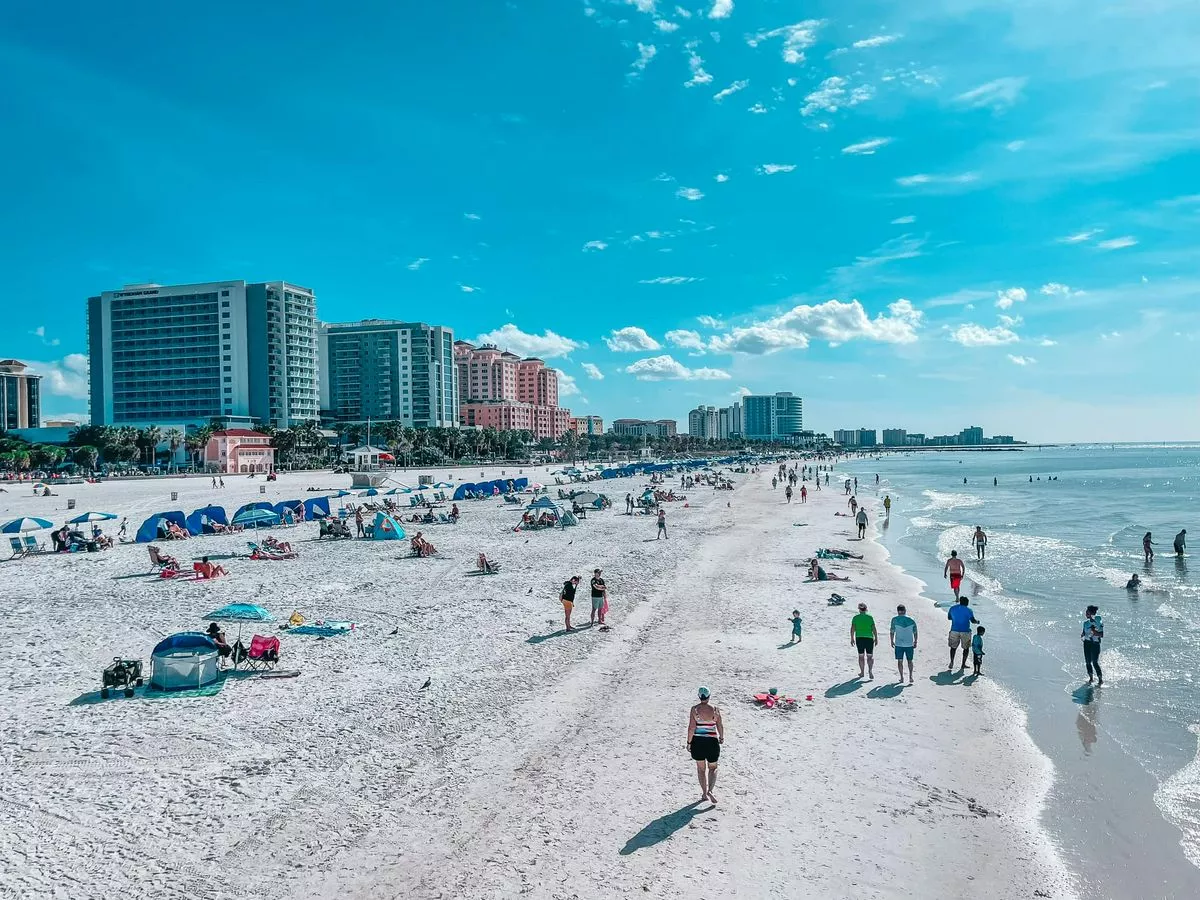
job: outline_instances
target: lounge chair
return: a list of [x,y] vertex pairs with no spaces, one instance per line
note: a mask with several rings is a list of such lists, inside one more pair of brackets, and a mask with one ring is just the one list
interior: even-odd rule
[[274,668],[279,658],[280,642],[277,637],[269,637],[255,634],[252,638],[249,649],[246,654],[245,661],[246,668],[250,670],[269,670]]
[[9,539],[12,552],[10,559],[20,558],[26,555],[26,551],[23,546],[21,537],[17,536],[14,536]]
[[478,554],[478,568],[477,570],[479,574],[488,575],[500,572],[500,565],[497,563],[488,559],[485,553]]
[[158,547],[154,545],[150,545],[147,549],[152,565],[152,574],[156,572],[161,572],[168,569],[178,571],[179,569],[179,563],[175,558],[162,553]]

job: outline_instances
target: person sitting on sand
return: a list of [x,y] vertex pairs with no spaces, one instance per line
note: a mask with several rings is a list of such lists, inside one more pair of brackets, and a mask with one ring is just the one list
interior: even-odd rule
[[269,536],[263,539],[262,545],[264,549],[277,554],[292,553],[293,549],[290,542],[282,542],[271,536]]
[[422,557],[431,557],[436,551],[434,547],[430,542],[423,538],[423,533],[419,531],[415,535],[411,540],[411,546],[415,555]]
[[449,517],[452,521],[456,523],[460,516],[460,512],[458,507],[456,503],[454,503],[449,513]]
[[819,564],[815,558],[810,561],[810,565],[808,581],[849,581],[849,578],[826,572]]
[[221,575],[229,575],[228,571],[222,566],[210,562],[208,557],[204,556],[200,562],[196,564],[196,570],[202,578],[209,579],[217,577]]
[[167,526],[170,537],[170,539],[179,540],[183,540],[189,537],[188,533],[180,526],[177,523],[168,521]]
[[709,703],[710,691],[705,686],[698,689],[698,702],[690,710],[687,738],[687,748],[696,764],[697,777],[702,791],[701,802],[707,800],[716,805],[717,799],[713,791],[717,775],[717,767],[724,736],[724,730],[720,710]]

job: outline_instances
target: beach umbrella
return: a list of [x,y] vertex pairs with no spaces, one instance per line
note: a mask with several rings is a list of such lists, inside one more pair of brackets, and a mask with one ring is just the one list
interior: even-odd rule
[[118,516],[112,513],[104,512],[94,512],[90,511],[77,515],[76,517],[66,520],[72,524],[80,524],[100,521],[115,520]]
[[[203,617],[206,620],[238,623],[238,635],[236,640],[240,642],[241,637],[242,625],[247,622],[271,622],[275,619],[269,611],[258,605],[243,603],[232,603],[211,612]],[[236,656],[234,665],[237,666]]]
[[581,505],[589,505],[594,503],[599,499],[599,495],[593,492],[585,491],[577,494],[571,499]]
[[450,488],[454,486],[452,483],[444,481],[434,483],[433,487],[440,489],[445,489]]
[[53,523],[44,519],[33,517],[22,517],[7,522],[0,526],[0,533],[13,534],[48,529],[53,527]]
[[371,497],[380,494],[380,491],[376,488],[372,488],[360,492],[358,496],[363,497]]
[[256,529],[262,526],[278,525],[280,521],[280,516],[272,510],[262,509],[246,509],[239,512],[234,518],[231,524],[243,526],[251,526]]
[[343,489],[340,489],[334,493],[329,496],[332,498],[339,498],[352,495],[352,492]]

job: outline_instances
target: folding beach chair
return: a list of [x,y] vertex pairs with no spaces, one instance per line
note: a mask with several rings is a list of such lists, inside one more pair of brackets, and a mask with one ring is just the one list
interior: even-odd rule
[[19,536],[12,536],[9,540],[12,551],[11,559],[21,558],[26,555],[26,551]]
[[27,555],[46,552],[44,546],[38,542],[34,535],[30,534],[23,535],[23,543],[24,551]]
[[246,655],[245,664],[247,669],[267,671],[273,669],[278,661],[280,649],[280,640],[276,637],[270,637],[255,634],[252,638],[251,643]]
[[156,572],[161,573],[164,569],[179,570],[179,562],[172,557],[162,553],[158,547],[154,545],[150,545],[147,549],[152,566],[152,574]]

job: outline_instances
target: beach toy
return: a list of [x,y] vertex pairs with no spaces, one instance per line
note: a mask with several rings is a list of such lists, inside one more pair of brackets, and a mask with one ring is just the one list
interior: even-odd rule
[[813,701],[813,695],[809,694],[811,695],[806,695],[806,701],[810,701],[809,702]]

